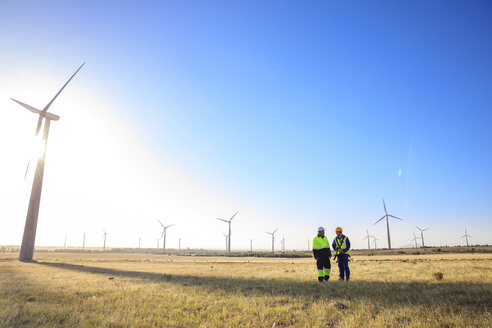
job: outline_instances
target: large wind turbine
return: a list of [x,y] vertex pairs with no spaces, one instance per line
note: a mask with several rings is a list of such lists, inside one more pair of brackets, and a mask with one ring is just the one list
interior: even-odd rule
[[35,175],[33,181],[26,219],[22,243],[19,256],[19,261],[31,261],[33,257],[39,210],[43,179],[46,153],[49,132],[50,122],[59,120],[60,116],[48,112],[48,110],[58,96],[82,67],[86,63],[83,63],[64,85],[47,105],[41,110],[14,99],[10,99],[32,112],[39,115],[38,121],[35,133],[35,137],[38,137],[44,118],[44,128],[42,140],[44,147],[43,151],[40,157],[37,161]]
[[165,251],[166,242],[166,238],[167,228],[168,228],[174,225],[175,224],[167,225],[169,226],[165,226],[158,220],[157,220],[163,228],[163,232],[162,233],[161,238],[163,238],[163,254]]
[[370,251],[370,238],[374,236],[369,235],[368,231],[366,228],[366,233],[367,233],[366,237],[362,239],[367,239],[368,244],[368,248]]
[[382,220],[382,219],[386,218],[387,228],[388,247],[388,249],[391,249],[390,233],[389,226],[389,217],[394,218],[400,220],[404,220],[402,219],[392,215],[388,214],[387,211],[384,200],[383,198],[383,204],[385,212],[385,215],[374,224],[376,224]]
[[272,253],[274,253],[274,236],[275,232],[279,229],[278,228],[276,229],[272,232],[266,232],[266,233],[271,235],[272,237]]
[[228,223],[228,240],[227,249],[226,251],[230,253],[231,251],[231,222],[233,218],[237,215],[238,211],[236,211],[236,213],[228,220],[226,220],[218,218],[217,219],[224,222]]
[[430,229],[431,228],[426,228],[422,229],[417,226],[415,226],[421,233],[422,248],[423,247],[425,247],[424,240],[423,232]]
[[466,243],[468,247],[469,246],[468,239],[468,237],[473,238],[473,237],[467,234],[467,231],[465,227],[465,235],[464,235],[460,238],[464,238],[466,239]]

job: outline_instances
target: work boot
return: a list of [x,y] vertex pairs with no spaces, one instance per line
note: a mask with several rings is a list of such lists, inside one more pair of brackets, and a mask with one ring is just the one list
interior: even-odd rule
[[318,281],[321,282],[325,281],[324,280],[324,278],[322,277],[318,277]]
[[344,278],[340,277],[339,278],[338,280],[340,281],[344,281]]
[[330,276],[324,276],[324,280],[327,281],[329,280]]
[[351,279],[348,277],[346,277],[346,281],[349,281]]

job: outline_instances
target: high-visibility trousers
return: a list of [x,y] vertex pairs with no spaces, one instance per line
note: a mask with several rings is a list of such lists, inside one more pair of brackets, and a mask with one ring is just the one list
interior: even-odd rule
[[330,275],[331,269],[331,264],[330,257],[320,257],[322,258],[318,258],[316,264],[318,272],[318,278],[320,281],[326,277],[327,280]]

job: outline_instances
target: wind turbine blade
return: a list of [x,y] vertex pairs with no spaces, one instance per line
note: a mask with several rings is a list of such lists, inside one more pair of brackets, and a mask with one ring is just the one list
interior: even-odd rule
[[165,227],[166,229],[170,227],[175,225],[176,224],[172,224],[170,225],[169,225]]
[[163,238],[164,234],[164,229],[161,235],[161,238]]
[[160,222],[161,221],[157,219],[157,220],[164,229],[166,227]]
[[387,209],[386,208],[384,198],[383,200],[383,204],[385,212],[386,213],[387,213]]
[[217,218],[218,220],[228,223],[229,221],[223,219]]
[[418,230],[423,231],[422,229],[415,225],[415,226]]
[[70,78],[63,86],[54,97],[45,107],[42,111],[43,112],[47,112],[47,111],[52,104],[59,95],[68,84],[78,72],[85,64],[85,61]]
[[38,119],[38,121],[35,134],[36,138],[38,136],[41,128],[42,122],[43,117],[40,115]]
[[274,234],[278,229],[278,228],[274,230],[272,234]]
[[367,236],[363,238],[363,240],[366,239],[370,238],[368,237],[370,236]]
[[24,179],[28,178],[27,177],[28,172],[30,164],[30,160],[29,158],[27,165],[25,173],[25,175]]
[[382,220],[387,216],[385,214],[383,217],[379,219],[375,224],[374,222],[374,225],[381,221]]
[[9,98],[13,101],[24,107],[30,111],[34,113],[38,114],[42,113],[42,111],[35,108],[31,106],[17,100],[12,98]]
[[463,238],[467,236],[465,235],[464,235],[459,238]]
[[236,211],[236,213],[231,217],[229,221],[233,221],[231,220],[237,215],[238,211]]
[[404,220],[395,216],[391,215],[388,214],[388,216],[396,219],[401,220],[403,221]]
[[424,231],[429,230],[431,228],[426,228],[421,231]]

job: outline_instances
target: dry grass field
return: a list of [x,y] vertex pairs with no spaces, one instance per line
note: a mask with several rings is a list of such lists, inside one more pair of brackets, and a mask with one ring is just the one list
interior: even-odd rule
[[[314,260],[305,258],[287,259],[277,258],[211,257],[132,254],[36,253],[34,263],[20,263],[15,253],[0,253],[0,327],[277,327],[281,326],[308,327],[492,327],[492,254],[442,254],[420,255],[356,256],[351,264],[352,278],[350,282],[336,282],[337,270],[332,271],[332,280],[322,284],[317,282]],[[442,272],[442,281],[436,278],[435,272]]]

